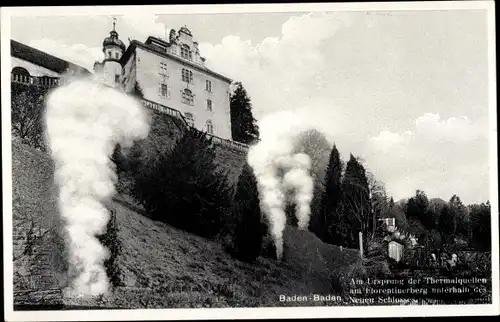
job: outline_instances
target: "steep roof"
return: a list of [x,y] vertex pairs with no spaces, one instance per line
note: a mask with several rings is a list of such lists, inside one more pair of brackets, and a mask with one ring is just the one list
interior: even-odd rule
[[92,73],[85,68],[62,59],[51,55],[47,53],[32,47],[26,45],[11,39],[11,56],[28,61],[34,64],[41,66],[58,73],[62,74],[68,69],[79,73],[86,74],[90,74]]

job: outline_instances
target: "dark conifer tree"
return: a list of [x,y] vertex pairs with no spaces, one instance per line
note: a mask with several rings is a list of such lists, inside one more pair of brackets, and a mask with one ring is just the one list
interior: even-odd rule
[[246,144],[250,144],[259,138],[259,128],[254,117],[253,118],[251,100],[241,82],[237,82],[230,98],[231,128],[233,140]]
[[234,201],[234,209],[233,213],[235,217],[239,218],[235,231],[235,249],[237,257],[245,261],[253,261],[259,256],[261,251],[263,238],[266,228],[263,222],[263,215],[260,210],[260,204],[257,186],[257,181],[250,166],[246,163],[239,178]]
[[339,152],[336,146],[334,144],[329,157],[329,161],[325,177],[325,189],[321,201],[321,206],[319,214],[314,214],[311,219],[310,230],[314,232],[320,239],[328,243],[335,244],[342,244],[340,230],[342,224],[339,215],[339,207],[338,207],[342,197],[341,183],[342,175],[342,165]]
[[205,237],[213,237],[220,231],[224,213],[230,208],[231,188],[227,181],[227,173],[220,170],[214,162],[215,150],[209,138],[203,133],[191,127],[178,141],[172,150],[159,157],[157,161],[148,169],[137,174],[135,180],[135,196],[144,206],[148,212],[153,218]]

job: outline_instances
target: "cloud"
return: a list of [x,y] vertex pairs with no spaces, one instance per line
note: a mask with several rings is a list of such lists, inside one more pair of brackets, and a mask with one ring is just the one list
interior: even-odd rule
[[142,42],[146,40],[148,36],[158,37],[163,39],[168,36],[170,30],[166,27],[164,23],[158,21],[158,16],[154,14],[142,13],[130,15],[125,15],[120,18],[120,23],[122,23],[126,29],[126,34],[131,38]]
[[218,44],[200,43],[200,50],[207,60],[207,67],[229,76],[236,81],[241,81],[250,94],[255,93],[252,99],[255,115],[258,119],[267,113],[283,110],[291,110],[321,103],[311,96],[311,88],[317,85],[317,76],[327,58],[322,50],[325,41],[333,37],[340,29],[348,26],[350,22],[344,14],[330,13],[312,13],[297,17],[293,17],[283,24],[281,37],[268,37],[258,44],[254,44],[237,36],[227,36]]
[[416,189],[423,189],[429,197],[440,197],[446,199],[450,198],[453,193],[457,193],[465,202],[483,202],[490,198],[486,183],[489,182],[489,173],[488,158],[483,157],[487,152],[489,148],[487,128],[488,124],[483,119],[473,122],[464,116],[441,119],[439,114],[427,113],[415,119],[414,129],[410,130],[397,132],[384,131],[369,139],[364,149],[366,165],[384,182],[396,199],[413,195]]
[[92,72],[93,70],[93,63],[98,60],[101,61],[105,58],[101,47],[91,47],[81,44],[75,44],[70,46],[54,40],[46,38],[36,40],[30,41],[28,45],[57,57],[68,61],[86,68],[87,69]]

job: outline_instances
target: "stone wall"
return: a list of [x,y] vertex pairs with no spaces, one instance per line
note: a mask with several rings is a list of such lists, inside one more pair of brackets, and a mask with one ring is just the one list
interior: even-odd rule
[[57,220],[58,216],[56,207],[55,190],[46,188],[53,187],[53,178],[52,165],[49,158],[41,152],[28,148],[14,141],[12,147],[13,170],[12,174],[13,180],[12,188],[13,244],[13,271],[14,293],[14,305],[28,304],[32,305],[37,304],[52,305],[60,303],[62,299],[60,292],[51,291],[51,297],[44,293],[49,290],[58,290],[60,286],[56,261],[62,249],[53,244],[57,233]]

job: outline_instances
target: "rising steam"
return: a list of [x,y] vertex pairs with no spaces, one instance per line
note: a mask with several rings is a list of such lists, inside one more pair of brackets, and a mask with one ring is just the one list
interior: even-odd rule
[[310,213],[310,205],[313,195],[313,181],[309,173],[311,162],[307,154],[300,153],[294,154],[294,142],[296,137],[306,126],[297,115],[292,112],[280,112],[266,117],[260,124],[261,141],[250,148],[248,155],[248,162],[253,169],[257,179],[261,207],[268,219],[270,234],[274,241],[278,261],[283,257],[283,233],[286,221],[285,207],[288,193],[293,192],[293,200],[295,204],[299,229],[308,229]]
[[70,291],[71,295],[93,296],[106,293],[108,289],[108,278],[103,264],[108,255],[108,251],[99,242],[95,235],[103,233],[109,218],[106,204],[115,192],[115,185],[117,178],[114,165],[110,158],[117,143],[125,149],[132,146],[134,140],[145,138],[149,130],[149,118],[138,102],[115,89],[101,85],[91,80],[75,80],[67,85],[55,89],[48,97],[45,119],[47,141],[55,167],[55,180],[59,189],[59,206],[60,214],[64,220],[68,246],[70,268],[76,275],[71,284]]

